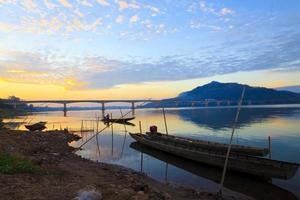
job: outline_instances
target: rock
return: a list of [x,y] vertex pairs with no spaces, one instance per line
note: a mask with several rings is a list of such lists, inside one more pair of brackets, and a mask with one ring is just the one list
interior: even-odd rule
[[165,200],[169,200],[173,198],[169,195],[171,194],[165,193],[164,192],[163,197]]
[[100,192],[93,188],[89,188],[91,189],[85,189],[78,192],[78,196],[76,198],[75,196],[75,200],[102,200],[102,196],[101,192]]

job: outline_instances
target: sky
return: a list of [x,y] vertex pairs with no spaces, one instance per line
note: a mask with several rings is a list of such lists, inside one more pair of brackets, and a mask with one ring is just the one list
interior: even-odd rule
[[300,84],[300,1],[296,0],[157,0],[150,1],[141,0],[0,0],[0,99],[14,94],[24,99],[138,99],[150,98],[158,99],[176,96],[182,92],[213,81],[243,83],[255,86],[276,87]]

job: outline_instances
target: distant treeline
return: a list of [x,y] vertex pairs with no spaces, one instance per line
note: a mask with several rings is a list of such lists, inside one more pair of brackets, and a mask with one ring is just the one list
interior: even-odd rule
[[13,96],[11,96],[5,99],[1,99],[0,97],[0,109],[3,110],[24,110],[28,111],[32,109],[33,107],[33,105],[29,105],[25,103],[23,103],[21,99],[17,97]]

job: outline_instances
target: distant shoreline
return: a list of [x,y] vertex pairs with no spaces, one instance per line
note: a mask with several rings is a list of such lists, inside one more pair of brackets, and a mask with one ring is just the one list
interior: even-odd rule
[[[294,108],[300,107],[300,103],[296,103],[298,104],[275,104],[255,105],[243,105],[240,107],[245,108],[291,108],[296,107]],[[189,107],[165,107],[163,108],[170,109],[214,109],[218,108],[222,109],[229,108],[236,108],[237,106],[238,105],[233,105],[231,106],[211,106],[205,107],[201,106]],[[97,107],[83,107],[85,108],[79,107],[72,107],[68,108],[68,111],[86,111],[90,110],[95,111],[101,111],[101,108]],[[63,107],[53,107],[54,109],[34,111],[30,111],[33,113],[50,112],[63,111]],[[137,110],[148,109],[159,109],[163,107],[136,107],[135,109]],[[104,110],[116,110],[120,109],[120,108],[120,107],[115,106],[117,107],[109,107]],[[122,109],[126,110],[130,110],[132,108],[130,107],[121,107],[121,108]]]

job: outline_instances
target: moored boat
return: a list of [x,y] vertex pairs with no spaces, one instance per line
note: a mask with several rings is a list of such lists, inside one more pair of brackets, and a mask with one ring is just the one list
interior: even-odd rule
[[40,122],[30,125],[25,125],[26,128],[31,131],[41,131],[45,129],[46,129],[46,125],[45,127],[46,122]]
[[130,117],[126,118],[107,118],[109,119],[105,118],[104,118],[100,120],[106,123],[112,122],[115,123],[125,123],[131,120],[135,119],[135,117]]
[[[177,144],[188,145],[193,147],[197,147],[210,150],[225,152],[227,152],[228,146],[228,144],[203,140],[199,140],[188,138],[176,136],[168,135],[157,132],[146,132],[147,135],[155,139],[157,139],[165,141],[169,141]],[[267,155],[270,151],[266,148],[263,148],[246,146],[242,145],[232,144],[231,147],[231,153],[239,154],[243,154],[255,156],[263,156]]]
[[[218,167],[223,168],[226,156],[226,153],[219,151],[214,151],[186,144],[173,142],[173,140],[164,140],[146,135],[138,133],[130,133],[131,137],[132,137],[138,142],[142,144],[165,152],[188,159],[198,162],[207,164]],[[251,156],[245,155],[234,154],[230,154],[228,164],[228,170],[240,172],[262,177],[267,178],[272,178],[289,179],[294,176],[297,171],[299,164],[286,162]]]

